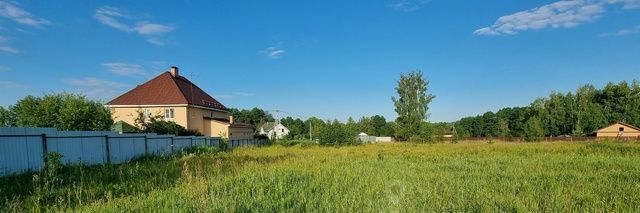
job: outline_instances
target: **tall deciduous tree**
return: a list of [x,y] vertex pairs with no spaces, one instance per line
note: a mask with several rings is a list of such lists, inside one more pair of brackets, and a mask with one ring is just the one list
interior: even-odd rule
[[421,122],[427,118],[428,108],[429,103],[436,97],[427,92],[428,82],[423,76],[421,71],[417,70],[406,74],[402,74],[396,88],[399,97],[392,97],[398,117],[396,121],[398,127],[396,131],[397,136],[402,139],[407,139],[420,133],[420,128]]

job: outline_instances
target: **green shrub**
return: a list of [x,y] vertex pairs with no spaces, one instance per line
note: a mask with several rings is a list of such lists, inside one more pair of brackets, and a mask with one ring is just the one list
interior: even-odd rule
[[137,128],[138,128],[143,132],[151,133],[155,133],[160,135],[164,135],[169,134],[180,136],[202,136],[202,134],[196,130],[188,129],[172,121],[162,120],[162,116],[157,116],[149,118],[145,118],[143,112],[138,112],[138,116],[135,120]]
[[345,125],[340,123],[337,120],[332,122],[327,122],[326,126],[323,128],[321,133],[319,137],[319,145],[326,145],[330,146],[337,145],[350,145],[357,144],[356,135],[351,135],[347,130]]

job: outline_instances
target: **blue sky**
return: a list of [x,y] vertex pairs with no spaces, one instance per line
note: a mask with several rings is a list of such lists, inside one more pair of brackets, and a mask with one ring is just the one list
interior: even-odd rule
[[640,79],[640,0],[513,1],[491,0],[482,1],[450,0],[255,1],[85,1],[58,1],[54,4],[37,1],[0,1],[0,105],[6,106],[27,95],[40,95],[58,91],[81,92],[92,98],[106,101],[144,82],[173,65],[180,67],[181,72],[228,107],[275,109],[306,116],[314,115],[326,119],[368,116],[379,114],[391,119],[396,117],[391,99],[399,73],[421,68],[430,82],[429,91],[437,97],[430,106],[430,121],[450,121],[504,107],[528,105],[534,98],[548,95],[552,91],[568,92],[583,84],[601,86],[610,81]]

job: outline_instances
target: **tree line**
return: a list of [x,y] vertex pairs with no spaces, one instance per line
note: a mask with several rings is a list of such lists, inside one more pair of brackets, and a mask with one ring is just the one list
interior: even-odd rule
[[634,80],[631,84],[625,81],[617,83],[610,83],[599,89],[590,84],[579,87],[575,92],[562,93],[554,92],[547,97],[535,99],[530,105],[522,107],[512,107],[500,109],[496,112],[487,112],[481,115],[463,118],[454,123],[457,136],[462,137],[523,137],[530,140],[534,140],[544,136],[560,136],[564,135],[581,136],[586,136],[607,125],[616,122],[625,122],[636,126],[640,126],[640,82]]

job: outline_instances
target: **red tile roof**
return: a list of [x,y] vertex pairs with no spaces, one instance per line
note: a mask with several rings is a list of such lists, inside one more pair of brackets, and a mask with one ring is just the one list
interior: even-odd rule
[[227,111],[227,108],[211,96],[184,77],[178,75],[174,77],[170,72],[166,72],[139,86],[108,102],[108,105],[159,105],[182,104],[187,104]]

